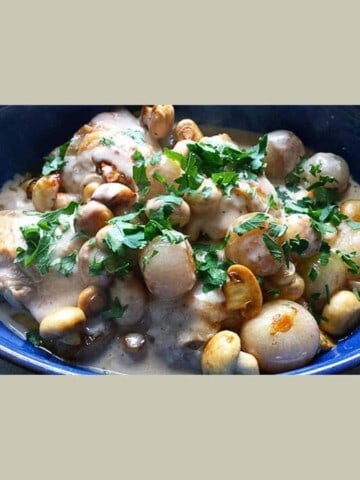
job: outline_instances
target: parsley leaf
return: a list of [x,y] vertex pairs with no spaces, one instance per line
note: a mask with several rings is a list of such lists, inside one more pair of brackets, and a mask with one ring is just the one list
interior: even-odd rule
[[239,175],[237,172],[229,171],[221,171],[223,172],[212,173],[211,178],[218,187],[223,191],[226,196],[230,196],[231,192],[233,188],[238,186],[239,179]]
[[286,232],[288,228],[286,225],[282,224],[278,224],[274,222],[270,222],[269,225],[269,235],[273,237],[279,237],[283,236]]
[[62,256],[59,260],[59,265],[58,272],[67,277],[71,274],[76,264],[77,255],[77,251],[73,251],[70,255],[63,257]]
[[43,343],[43,341],[40,336],[38,327],[37,328],[26,332],[26,340],[30,343],[35,346],[41,346]]
[[124,314],[126,311],[128,307],[128,305],[121,305],[120,301],[119,301],[118,297],[114,297],[116,298],[112,301],[109,309],[102,312],[102,316],[108,319],[114,319],[121,318]]
[[57,227],[62,225],[62,217],[65,215],[69,216],[74,214],[80,204],[72,201],[68,206],[54,211],[42,214],[37,224],[19,227],[26,243],[26,248],[20,247],[16,249],[17,254],[13,263],[21,263],[25,268],[35,263],[41,275],[44,274],[50,270],[50,267],[58,264],[58,260],[54,261],[52,247],[56,238],[55,234]]
[[150,182],[147,176],[146,169],[146,163],[145,159],[142,154],[137,150],[133,155],[134,162],[133,169],[133,177],[139,189],[140,195],[140,199],[142,199],[146,196],[149,191],[150,187]]
[[277,244],[269,235],[265,234],[263,234],[263,240],[266,246],[270,253],[276,261],[281,262],[283,258],[283,254],[282,250]]
[[222,287],[225,283],[227,279],[227,270],[231,264],[229,260],[224,261],[220,260],[217,253],[217,250],[222,248],[222,245],[194,244],[193,246],[197,277],[203,284],[203,292],[206,293],[215,289]]
[[144,133],[142,130],[136,129],[127,128],[127,129],[122,130],[121,134],[122,133],[127,136],[131,138],[138,144],[142,144],[145,142],[145,138]]
[[59,155],[51,154],[44,157],[45,162],[42,168],[42,175],[48,175],[52,173],[60,171],[67,163],[65,159],[66,152],[70,142],[70,140],[59,147]]
[[233,229],[235,233],[239,234],[237,235],[242,235],[252,230],[260,227],[261,228],[268,217],[266,214],[261,213],[257,213],[252,217]]
[[99,144],[108,147],[116,145],[115,144],[115,143],[112,139],[103,137],[101,139],[100,137]]

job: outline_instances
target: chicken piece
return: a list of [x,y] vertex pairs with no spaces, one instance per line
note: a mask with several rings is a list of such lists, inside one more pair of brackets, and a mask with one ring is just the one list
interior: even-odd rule
[[[19,227],[37,223],[39,215],[27,215],[19,211],[0,211],[0,294],[10,303],[18,307],[25,307],[39,323],[45,315],[57,308],[66,305],[76,306],[79,293],[85,286],[82,281],[76,266],[71,275],[66,277],[58,272],[54,267],[48,273],[41,275],[35,266],[25,268],[19,263],[14,263],[17,247],[27,247]],[[54,251],[54,258],[69,255],[73,250],[78,250],[83,240],[73,237],[75,232],[69,221],[70,227],[57,242]]]
[[76,132],[72,138],[65,157],[66,164],[62,172],[62,185],[66,192],[80,194],[81,185],[85,177],[96,172],[102,164],[109,165],[120,175],[109,180],[127,184],[136,191],[132,176],[132,170],[134,161],[132,157],[135,151],[139,151],[145,159],[151,158],[155,152],[160,151],[160,147],[150,136],[148,132],[140,123],[138,119],[125,109],[121,109],[115,112],[106,112],[98,115]]
[[202,292],[202,284],[197,283],[192,290],[181,299],[175,302],[153,299],[149,304],[149,310],[151,325],[147,333],[154,338],[154,345],[156,353],[171,366],[186,364],[197,371],[200,367],[200,352],[202,347],[213,335],[219,331],[224,322],[235,316],[226,310],[225,297],[220,288],[206,293]]

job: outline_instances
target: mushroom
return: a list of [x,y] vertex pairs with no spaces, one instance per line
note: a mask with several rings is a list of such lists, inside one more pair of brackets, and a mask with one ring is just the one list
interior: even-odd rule
[[180,227],[180,228],[184,226],[189,222],[191,214],[190,208],[187,202],[180,198],[174,196],[174,201],[176,200],[177,203],[171,202],[167,202],[163,199],[155,197],[148,200],[145,206],[145,213],[149,219],[153,214],[166,206],[171,212],[168,217],[172,225]]
[[79,295],[77,303],[77,307],[81,309],[88,316],[92,316],[97,314],[106,307],[106,295],[104,290],[94,285],[90,285],[81,291]]
[[141,333],[135,332],[133,333],[129,333],[122,338],[122,342],[124,347],[124,350],[128,353],[135,354],[139,352],[145,347],[146,343],[146,337]]
[[353,330],[360,323],[360,302],[352,292],[345,290],[340,290],[331,297],[329,303],[323,308],[319,326],[323,330],[327,333],[335,337],[340,337],[344,336]]
[[105,249],[100,249],[97,245],[93,245],[92,241],[88,240],[81,247],[78,254],[78,266],[79,272],[82,282],[86,285],[93,285],[99,287],[107,287],[111,281],[111,275],[101,269],[97,271],[90,267],[95,266],[101,266],[107,255]]
[[336,342],[328,335],[323,331],[322,331],[320,327],[320,352],[324,353],[332,349],[336,344]]
[[352,220],[358,222],[360,221],[360,200],[358,199],[349,199],[340,204],[340,212],[348,217]]
[[98,186],[94,191],[91,196],[91,200],[99,202],[111,209],[120,205],[125,205],[129,206],[135,202],[137,196],[135,192],[133,191],[127,186],[120,183],[105,183]]
[[192,141],[197,142],[201,140],[204,136],[199,127],[193,120],[189,119],[184,119],[177,123],[175,130],[175,139],[177,143],[183,140]]
[[32,190],[32,201],[34,205],[35,209],[41,212],[45,212],[54,209],[56,201],[60,186],[60,175],[56,173],[57,174],[50,174],[42,177],[33,185]]
[[150,136],[158,140],[164,139],[169,136],[173,128],[174,122],[174,109],[172,105],[155,105],[151,107],[149,106],[143,106],[141,111],[140,118],[143,125],[145,125],[148,129]]
[[236,368],[241,347],[241,343],[239,335],[229,330],[224,330],[217,333],[206,343],[201,356],[201,368],[203,374],[233,374]]
[[36,183],[39,179],[38,177],[34,177],[36,178],[32,178],[24,180],[21,184],[22,189],[24,190],[28,199],[30,199],[32,198],[32,194],[33,188]]
[[242,317],[242,318],[249,319],[254,317],[260,313],[263,301],[261,288],[255,276],[249,268],[239,264],[235,264],[228,268],[227,273],[229,281],[223,285],[223,290],[226,300],[226,308],[230,311],[239,311]]
[[289,241],[296,238],[297,236],[308,242],[306,249],[301,254],[293,253],[290,254],[295,261],[300,256],[303,258],[307,258],[319,252],[321,244],[321,236],[312,226],[313,221],[307,214],[296,214],[287,215],[284,222],[287,227],[287,229],[284,235],[284,241]]
[[184,198],[190,206],[192,212],[198,214],[204,214],[210,210],[216,208],[220,201],[222,197],[221,191],[211,179],[207,178],[201,184],[198,189],[193,192],[187,193],[184,196]]
[[256,375],[260,374],[259,366],[257,361],[256,358],[252,355],[243,351],[240,351],[236,365],[234,373],[244,375]]
[[56,209],[64,208],[68,206],[72,201],[75,201],[75,196],[63,192],[59,192],[57,195],[54,207]]
[[114,216],[110,209],[103,204],[99,202],[94,200],[90,200],[87,204],[81,206],[76,220],[76,226],[77,230],[85,232],[91,236],[95,236],[98,231],[99,230],[106,225],[109,220]]
[[46,340],[60,340],[64,343],[69,343],[72,345],[81,344],[80,332],[84,325],[86,320],[85,313],[80,308],[72,306],[64,306],[55,310],[43,318],[40,323],[39,333],[42,338]]

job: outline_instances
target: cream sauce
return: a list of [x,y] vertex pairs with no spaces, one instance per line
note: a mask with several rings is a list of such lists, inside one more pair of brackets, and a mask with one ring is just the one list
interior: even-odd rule
[[[114,374],[163,374],[200,373],[199,356],[196,352],[196,340],[203,341],[215,334],[224,304],[224,298],[221,290],[212,292],[206,296],[196,286],[191,295],[197,300],[192,303],[189,298],[181,299],[175,302],[151,301],[148,306],[150,316],[153,320],[147,332],[150,338],[157,338],[162,347],[159,355],[152,341],[148,341],[145,347],[140,353],[134,354],[128,353],[124,348],[119,332],[97,357],[77,361],[76,365],[84,366],[97,371]],[[84,175],[95,171],[97,162],[108,160],[126,170],[125,175],[131,175],[130,164],[127,171],[123,160],[118,152],[110,147],[98,147],[94,149],[86,150],[77,155],[67,157],[68,163],[64,170],[65,182],[69,191],[78,193]],[[194,218],[191,228],[195,237],[201,232],[218,231],[220,238],[229,222],[240,214],[249,210],[249,204],[242,196],[229,200],[224,197],[209,219]],[[130,152],[140,147],[129,137],[118,132],[120,127],[129,128],[129,119],[125,113],[116,114],[99,114],[92,122],[98,131],[97,133],[106,137],[113,135],[122,136],[123,147]],[[33,209],[32,203],[19,185],[22,177],[18,175],[4,185],[0,193],[0,205],[10,209]],[[24,339],[27,331],[36,325],[29,315],[4,302],[0,303],[1,319],[11,330]],[[235,129],[225,128],[227,134],[242,147],[249,147],[257,143],[260,134]],[[353,179],[343,198],[360,198],[360,187]],[[173,350],[174,343],[186,344],[195,342],[195,350],[189,349],[188,359],[181,350]],[[169,359],[185,362],[182,367],[169,367],[162,357],[163,355]],[[209,136],[220,133],[218,127],[203,126],[202,130]],[[144,149],[142,153],[147,158],[159,149],[156,144]],[[196,317],[197,320],[189,334],[188,323]],[[73,285],[75,294],[71,297],[78,294],[79,286]],[[138,121],[134,121],[134,128],[140,128]],[[269,194],[266,184],[264,193]],[[56,295],[60,294],[57,288]],[[198,310],[200,304],[202,309]]]

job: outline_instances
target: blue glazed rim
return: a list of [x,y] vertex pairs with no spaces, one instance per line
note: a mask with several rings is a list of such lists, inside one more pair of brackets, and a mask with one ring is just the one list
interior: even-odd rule
[[[302,138],[305,144],[316,151],[331,151],[345,157],[349,162],[352,173],[356,179],[360,179],[360,162],[356,161],[360,146],[360,106],[317,106],[296,105],[288,106],[243,106],[239,105],[231,106],[212,105],[200,106],[193,105],[187,106],[175,106],[178,118],[190,117],[201,123],[259,131],[268,131],[279,128],[291,129]],[[113,106],[59,106],[52,105],[48,106],[0,106],[0,146],[0,156],[6,171],[14,169],[13,159],[25,154],[22,142],[27,141],[26,155],[22,160],[25,165],[31,164],[35,155],[40,158],[45,155],[56,145],[66,141],[74,131],[98,112],[112,110]],[[61,375],[94,375],[113,373],[70,364],[43,349],[35,347],[11,331],[0,320],[0,356],[3,358],[35,373]],[[360,365],[360,329],[358,329],[341,341],[331,350],[319,356],[309,365],[279,375],[314,375],[346,373],[346,371]],[[16,140],[6,144],[7,136],[13,134],[12,123],[20,121],[25,126],[35,116],[34,124],[36,140],[35,147],[31,142],[26,129],[16,132]],[[37,118],[43,119],[44,125],[36,129]],[[129,108],[137,110],[137,105]]]

